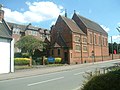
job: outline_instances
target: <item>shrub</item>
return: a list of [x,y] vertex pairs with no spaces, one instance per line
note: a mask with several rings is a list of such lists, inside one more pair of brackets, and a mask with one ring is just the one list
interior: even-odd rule
[[55,63],[61,63],[62,61],[62,59],[60,58],[55,58]]
[[120,90],[120,69],[118,70],[109,72],[105,74],[101,74],[97,76],[95,76],[88,81],[83,87],[81,90]]
[[22,53],[18,52],[16,53],[14,53],[14,57],[17,58],[21,58],[22,57]]
[[48,61],[48,58],[45,58],[44,62],[46,66],[49,62]]
[[29,53],[22,53],[22,57],[25,58],[29,58],[30,57]]
[[14,64],[17,65],[30,65],[30,58],[15,58],[14,60]]
[[36,63],[33,64],[38,65],[42,65],[43,63],[42,57],[37,57],[39,58],[35,58],[32,60]]

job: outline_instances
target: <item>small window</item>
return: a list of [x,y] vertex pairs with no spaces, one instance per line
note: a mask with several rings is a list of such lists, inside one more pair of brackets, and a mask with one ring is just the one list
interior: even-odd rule
[[54,55],[54,50],[52,50],[52,55]]
[[75,42],[80,42],[80,37],[79,36],[75,36]]
[[58,55],[60,55],[60,49],[58,49]]

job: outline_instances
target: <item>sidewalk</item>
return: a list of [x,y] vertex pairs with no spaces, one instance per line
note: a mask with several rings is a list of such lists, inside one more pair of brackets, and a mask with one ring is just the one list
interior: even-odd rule
[[[38,75],[50,73],[56,72],[69,70],[73,69],[80,68],[87,66],[94,65],[92,64],[94,63],[88,63],[84,64],[80,64],[72,65],[68,65],[62,66],[52,67],[38,68],[34,69],[20,70],[16,71],[13,73],[4,74],[0,74],[0,81],[5,80],[13,79],[18,78],[26,77]],[[117,61],[119,60],[110,60],[108,61],[104,61],[106,62],[110,62]],[[95,62],[94,64],[96,64],[102,63],[104,62]]]

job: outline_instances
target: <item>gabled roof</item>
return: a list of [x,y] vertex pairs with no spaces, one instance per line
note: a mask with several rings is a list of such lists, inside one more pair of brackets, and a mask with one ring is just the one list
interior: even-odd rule
[[8,27],[6,22],[5,22],[3,19],[1,23],[0,21],[0,37],[5,38],[12,39],[11,31],[10,31],[9,27]]
[[73,14],[76,14],[79,18],[84,24],[87,28],[94,30],[103,34],[108,35],[106,31],[98,24],[97,23],[86,18],[75,13]]
[[60,17],[65,21],[65,22],[68,26],[72,32],[83,34],[85,34],[78,26],[75,22],[74,20],[67,18],[63,16]]
[[67,47],[66,43],[65,42],[60,33],[58,33],[57,37],[54,43],[53,43],[52,47]]

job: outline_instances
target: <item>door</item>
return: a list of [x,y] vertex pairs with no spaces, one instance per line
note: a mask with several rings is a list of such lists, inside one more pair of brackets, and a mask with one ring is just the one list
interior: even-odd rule
[[66,52],[64,52],[64,59],[65,63],[69,64],[68,59],[68,53]]

